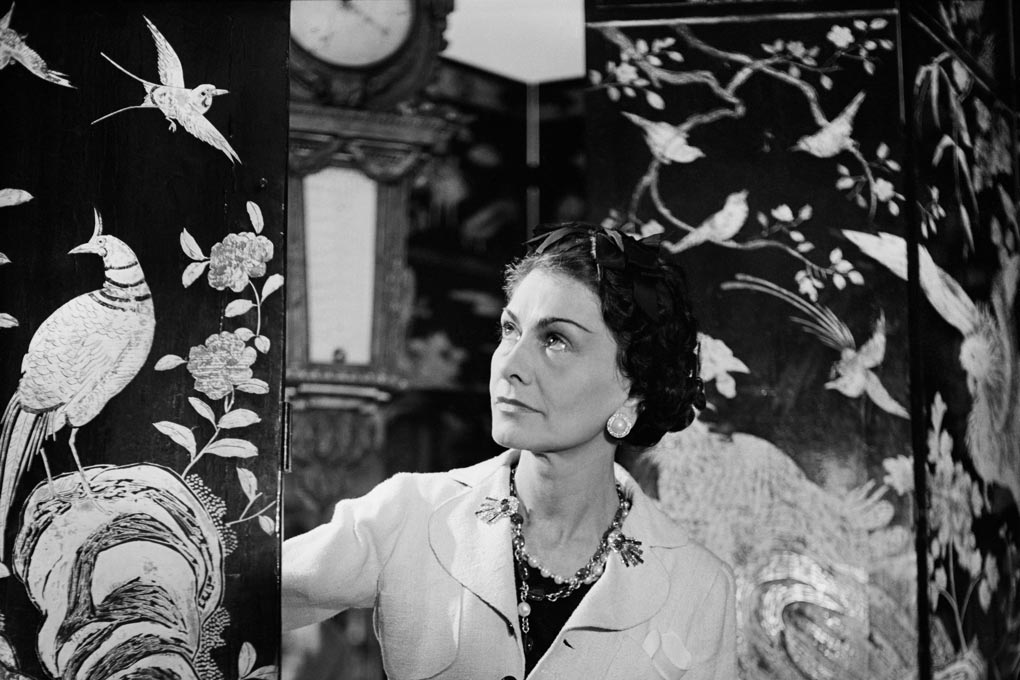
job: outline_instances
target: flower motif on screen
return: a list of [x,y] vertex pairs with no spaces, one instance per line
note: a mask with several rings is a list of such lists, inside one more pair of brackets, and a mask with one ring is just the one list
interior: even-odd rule
[[883,459],[883,466],[886,472],[883,483],[896,491],[896,493],[902,495],[914,491],[913,462],[911,458],[905,455],[901,455],[896,457]]
[[749,369],[744,362],[735,357],[732,351],[723,341],[711,337],[703,333],[699,333],[701,364],[700,376],[705,383],[715,380],[716,388],[721,395],[732,400],[736,395],[735,380],[730,373],[749,373]]
[[266,263],[273,258],[273,243],[266,237],[248,232],[228,234],[223,241],[214,245],[211,250],[208,277],[209,284],[218,290],[229,288],[235,292],[241,292],[249,283],[250,278],[257,278],[266,274]]
[[224,398],[236,386],[250,380],[254,374],[251,368],[257,356],[255,348],[249,346],[234,333],[224,331],[208,337],[203,345],[191,347],[187,366],[188,370],[195,379],[195,389],[213,399]]
[[826,36],[829,41],[838,48],[842,49],[854,42],[854,37],[852,32],[849,28],[844,26],[834,25],[830,30]]

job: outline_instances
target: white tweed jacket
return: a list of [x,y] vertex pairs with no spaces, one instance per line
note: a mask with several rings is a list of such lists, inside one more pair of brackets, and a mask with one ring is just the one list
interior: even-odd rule
[[[445,680],[523,680],[525,666],[518,621],[509,525],[505,520],[487,524],[474,515],[486,497],[506,497],[510,470],[520,452],[511,451],[473,466],[444,473],[395,475],[362,498],[340,501],[331,522],[283,543],[282,598],[284,630],[320,621],[348,608],[374,607],[376,633],[381,643],[384,667],[390,680],[437,678]],[[528,678],[546,680],[642,680],[646,679],[736,680],[734,581],[729,567],[704,548],[690,541],[684,531],[663,514],[619,465],[616,477],[633,496],[633,506],[624,526],[627,535],[643,542],[644,564],[627,568],[616,555],[610,555],[604,575],[593,585]]]

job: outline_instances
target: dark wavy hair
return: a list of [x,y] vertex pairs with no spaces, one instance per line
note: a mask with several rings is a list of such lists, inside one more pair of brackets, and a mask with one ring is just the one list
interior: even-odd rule
[[[532,247],[529,253],[508,266],[505,273],[504,291],[508,300],[521,281],[532,271],[543,270],[568,276],[582,283],[599,297],[604,320],[618,346],[617,363],[620,370],[631,382],[630,396],[642,398],[636,424],[622,442],[641,447],[653,446],[665,433],[685,429],[695,418],[694,406],[702,410],[705,406],[703,386],[699,378],[698,325],[689,300],[685,275],[679,265],[661,258],[656,247],[587,223],[571,223],[536,226],[536,234],[559,232],[555,242]],[[651,295],[641,293],[639,279],[651,282]]]

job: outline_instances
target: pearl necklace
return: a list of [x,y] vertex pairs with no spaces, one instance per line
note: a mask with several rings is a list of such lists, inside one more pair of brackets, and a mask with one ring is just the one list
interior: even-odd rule
[[[610,552],[617,552],[627,567],[643,563],[641,542],[625,536],[622,532],[622,525],[632,505],[632,501],[626,494],[620,484],[615,484],[619,504],[611,524],[604,533],[592,557],[570,577],[564,577],[554,574],[540,563],[537,558],[527,552],[522,529],[525,518],[518,512],[519,502],[515,480],[516,467],[510,469],[510,487],[511,499],[507,499],[514,509],[510,517],[513,550],[520,583],[518,590],[518,613],[526,651],[530,651],[533,643],[529,635],[530,630],[529,619],[531,607],[527,600],[554,602],[570,595],[583,584],[592,584],[599,579],[603,572]],[[562,587],[549,593],[531,590],[528,584],[529,567],[537,569],[543,577],[550,578]]]

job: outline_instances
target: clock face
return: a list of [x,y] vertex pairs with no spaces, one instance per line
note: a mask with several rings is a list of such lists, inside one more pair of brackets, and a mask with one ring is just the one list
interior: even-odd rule
[[414,18],[414,0],[294,0],[291,4],[291,34],[296,43],[311,54],[331,64],[348,67],[365,67],[389,57],[401,47],[411,30]]

